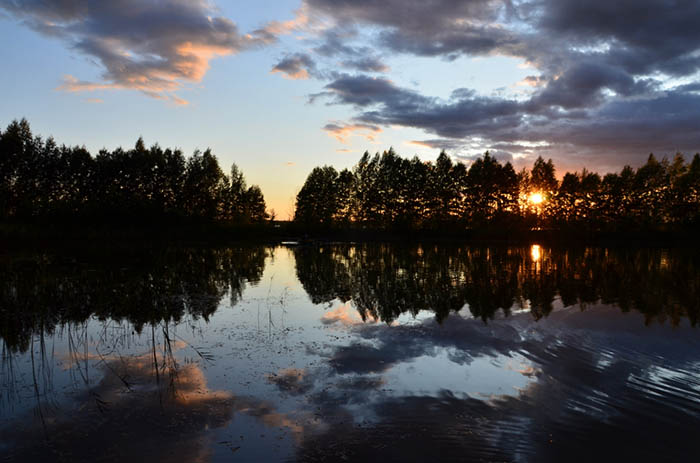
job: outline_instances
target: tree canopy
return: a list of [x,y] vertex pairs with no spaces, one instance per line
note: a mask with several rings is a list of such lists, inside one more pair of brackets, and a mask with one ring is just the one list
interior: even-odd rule
[[234,163],[229,177],[222,171],[217,158],[210,150],[196,152],[187,159],[180,150],[164,149],[156,144],[147,149],[143,140],[139,138],[132,149],[101,150],[94,158],[84,147],[59,146],[51,137],[46,140],[33,135],[28,122],[23,119],[9,124],[4,132],[0,132],[0,219],[26,221],[73,221],[80,220],[92,222],[158,222],[164,219],[240,223],[261,222],[267,218],[265,201],[259,186],[247,187],[243,175]]
[[401,158],[392,149],[372,156],[366,151],[352,170],[337,171],[329,166],[313,169],[297,197],[295,220],[308,226],[327,227],[353,227],[379,229],[487,229],[508,227],[518,229],[538,228],[607,231],[674,229],[700,226],[700,155],[696,154],[689,162],[678,152],[670,162],[666,157],[659,161],[652,153],[645,164],[636,169],[626,165],[620,172],[601,175],[584,169],[580,172],[566,172],[559,182],[553,160],[536,159],[531,169],[517,173],[510,162],[502,163],[487,152],[468,166],[461,162],[455,162],[444,152],[433,162]]

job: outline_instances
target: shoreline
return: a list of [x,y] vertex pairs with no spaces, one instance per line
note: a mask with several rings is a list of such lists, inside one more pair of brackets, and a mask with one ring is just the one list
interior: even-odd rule
[[157,247],[171,245],[202,246],[222,246],[236,244],[251,244],[278,245],[285,242],[300,245],[331,243],[375,243],[412,244],[430,243],[476,245],[525,245],[536,244],[556,246],[639,247],[700,247],[698,230],[658,230],[652,231],[638,230],[607,232],[503,229],[497,230],[424,230],[310,229],[291,222],[284,223],[243,225],[209,224],[170,224],[122,226],[101,224],[95,225],[0,224],[0,252],[17,248],[45,248],[83,246],[91,247],[95,246],[116,247],[124,245],[136,245]]

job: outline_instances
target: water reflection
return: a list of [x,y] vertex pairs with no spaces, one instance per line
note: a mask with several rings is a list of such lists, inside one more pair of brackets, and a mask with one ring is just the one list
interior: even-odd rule
[[[332,420],[330,430],[306,440],[300,451],[301,460],[344,456],[351,460],[429,461],[439,448],[441,461],[486,461],[660,461],[691,461],[696,453],[691,444],[700,421],[699,340],[693,329],[680,329],[670,334],[664,327],[648,328],[609,308],[595,307],[586,312],[563,310],[536,324],[526,313],[484,324],[477,320],[451,316],[441,326],[429,319],[417,324],[391,327],[383,324],[360,327],[360,341],[328,351],[328,371],[316,373],[331,378],[351,377],[366,386],[359,391],[361,399],[339,386],[309,394]],[[489,379],[513,369],[523,377],[517,389],[486,395],[469,393],[471,376],[484,375]],[[440,377],[433,385],[433,389],[409,389],[419,372]],[[435,360],[421,371],[417,366],[419,358],[439,358],[445,351],[451,358],[442,366]],[[358,423],[346,410],[362,402],[362,415],[372,415],[372,419]],[[450,387],[446,377],[463,367],[463,383]],[[515,367],[492,364],[503,358],[517,359],[521,354],[523,362]],[[394,373],[409,365],[415,370],[392,380]],[[402,386],[398,394],[391,391]],[[510,379],[504,384],[516,384]]]
[[485,248],[442,246],[408,247],[369,244],[365,245],[338,245],[295,249],[298,278],[315,304],[335,300],[350,301],[364,319],[371,318],[390,322],[404,313],[416,314],[425,310],[432,311],[439,320],[466,307],[472,315],[485,321],[494,318],[498,313],[509,314],[514,310],[528,309],[536,319],[549,315],[558,300],[564,306],[585,306],[597,303],[614,304],[624,311],[637,310],[644,314],[647,322],[669,320],[674,326],[687,317],[695,326],[700,308],[700,260],[697,252],[690,250],[574,248],[570,249],[547,248],[537,245],[520,248],[495,247]]
[[231,306],[236,303],[248,283],[257,283],[263,273],[265,258],[271,250],[262,247],[247,247],[227,249],[195,248],[191,249],[176,248],[161,250],[126,249],[107,254],[65,254],[12,256],[0,260],[0,335],[7,349],[27,351],[32,333],[52,333],[55,327],[84,321],[91,317],[130,322],[138,332],[145,325],[165,321],[178,322],[186,315],[206,319],[217,310],[223,297],[228,294]]
[[0,261],[0,336],[2,340],[0,395],[0,454],[12,461],[126,461],[330,461],[427,461],[439,454],[443,461],[492,461],[689,460],[700,418],[700,337],[695,326],[700,302],[700,260],[693,250],[523,247],[412,246],[332,244],[285,249],[254,246],[228,249],[186,248],[151,251],[121,251],[110,256],[71,255],[14,256]]

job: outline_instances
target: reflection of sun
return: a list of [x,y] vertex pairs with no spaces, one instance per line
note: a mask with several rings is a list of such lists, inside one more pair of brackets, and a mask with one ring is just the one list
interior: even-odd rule
[[534,262],[538,262],[540,260],[541,256],[541,251],[540,246],[535,244],[531,246],[531,255],[532,259]]
[[543,202],[544,200],[542,193],[538,192],[532,192],[529,197],[529,201],[533,204],[537,205]]

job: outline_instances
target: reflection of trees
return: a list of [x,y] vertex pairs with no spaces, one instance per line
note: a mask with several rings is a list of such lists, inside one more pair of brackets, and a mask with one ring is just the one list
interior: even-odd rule
[[314,303],[329,302],[336,298],[342,301],[350,300],[364,318],[371,317],[390,322],[403,313],[417,314],[421,310],[432,310],[439,320],[467,305],[474,316],[486,320],[493,318],[499,309],[507,315],[513,307],[529,307],[535,319],[551,313],[555,299],[560,298],[564,305],[586,305],[600,302],[619,306],[623,310],[638,310],[646,315],[648,321],[669,319],[674,325],[687,316],[694,325],[700,310],[700,263],[697,254],[686,250],[577,248],[568,250],[542,249],[540,255],[533,257],[531,248],[434,246],[412,247],[367,244],[363,245],[328,245],[317,249],[302,247],[295,251],[298,277]]
[[32,333],[51,333],[56,326],[82,322],[91,316],[130,321],[139,332],[146,324],[181,320],[184,315],[206,318],[215,312],[222,298],[229,291],[232,305],[236,303],[247,282],[257,282],[261,277],[267,252],[262,246],[234,249],[172,249],[161,251],[132,250],[98,257],[76,262],[75,257],[65,258],[58,256],[24,260],[15,258],[0,264],[0,336],[11,350],[27,350]]

